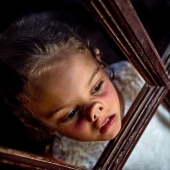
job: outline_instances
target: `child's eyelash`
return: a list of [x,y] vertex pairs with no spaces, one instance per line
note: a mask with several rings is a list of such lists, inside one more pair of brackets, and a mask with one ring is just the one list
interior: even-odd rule
[[102,89],[104,81],[103,80],[99,82],[94,88],[92,92],[92,94],[98,93],[101,89]]
[[70,112],[69,112],[65,118],[63,118],[62,122],[67,122],[73,119],[77,116],[79,112],[79,108],[76,108],[74,109]]

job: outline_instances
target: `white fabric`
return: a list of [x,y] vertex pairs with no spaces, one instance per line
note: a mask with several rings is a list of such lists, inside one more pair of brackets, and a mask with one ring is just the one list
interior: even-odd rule
[[160,104],[157,111],[151,120],[134,149],[127,161],[123,169],[124,170],[170,170],[170,115],[168,111],[161,105]]

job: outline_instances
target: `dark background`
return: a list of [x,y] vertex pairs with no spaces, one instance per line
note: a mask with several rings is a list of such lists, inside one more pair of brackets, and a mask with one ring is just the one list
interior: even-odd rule
[[136,11],[146,30],[156,48],[160,56],[162,57],[162,56],[167,48],[168,48],[170,40],[170,21],[169,23],[170,17],[170,0],[131,0],[132,3]]

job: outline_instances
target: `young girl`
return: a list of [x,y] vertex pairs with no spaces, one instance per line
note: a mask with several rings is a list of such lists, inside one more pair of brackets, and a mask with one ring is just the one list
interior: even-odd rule
[[[24,17],[15,22],[4,32],[0,35],[0,92],[6,104],[12,109],[14,114],[30,129],[34,129],[34,137],[42,139],[47,138],[51,135],[58,135],[54,141],[53,150],[53,157],[64,160],[69,163],[89,169],[93,167],[109,140],[115,138],[121,129],[121,122],[124,111],[124,103],[118,89],[124,93],[124,100],[129,99],[130,102],[125,104],[125,111],[130,106],[133,100],[131,96],[135,97],[140,89],[136,84],[143,85],[143,80],[140,78],[136,78],[138,74],[132,66],[126,61],[112,67],[116,70],[114,82],[111,81],[110,73],[113,73],[111,67],[107,67],[105,63],[101,60],[100,52],[97,46],[91,46],[90,41],[86,41],[79,36],[67,25],[60,22],[44,19],[34,14]],[[88,159],[87,164],[80,161],[80,159]],[[126,87],[130,80],[133,80],[131,85]],[[78,154],[79,161],[77,158],[77,151],[82,155]],[[71,145],[71,151],[67,148]],[[73,149],[84,149],[84,151]],[[39,132],[35,136],[35,131]],[[60,142],[57,141],[59,136]]]
[[[90,47],[66,25],[58,22],[50,21],[32,15],[32,16],[23,18],[11,26],[1,35],[0,40],[1,84],[1,92],[10,106],[14,107],[14,113],[25,122],[24,123],[28,124],[27,119],[33,119],[43,127],[49,134],[53,134],[57,132],[70,138],[81,141],[100,141],[113,139],[118,133],[121,127],[121,116],[123,112],[123,105],[117,90],[112,84],[104,68],[104,65],[97,55],[98,50]],[[4,72],[8,74],[3,75]]]

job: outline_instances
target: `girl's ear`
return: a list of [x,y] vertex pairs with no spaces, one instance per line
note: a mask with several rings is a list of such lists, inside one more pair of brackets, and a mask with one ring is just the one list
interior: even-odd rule
[[95,48],[94,51],[96,58],[99,62],[102,62],[101,58],[101,54],[99,49],[97,48]]
[[101,55],[100,51],[97,47],[94,51],[96,58],[96,59],[103,69],[104,67],[105,69],[105,65],[107,65],[102,61],[101,56]]

